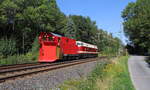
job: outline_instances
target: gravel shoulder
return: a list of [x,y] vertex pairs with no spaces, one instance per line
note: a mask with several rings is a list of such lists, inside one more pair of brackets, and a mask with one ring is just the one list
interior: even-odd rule
[[131,78],[132,81],[134,86],[136,89],[137,90],[150,90],[150,67],[148,67],[148,65],[145,61],[146,57],[144,56],[131,56],[128,61],[128,66]]

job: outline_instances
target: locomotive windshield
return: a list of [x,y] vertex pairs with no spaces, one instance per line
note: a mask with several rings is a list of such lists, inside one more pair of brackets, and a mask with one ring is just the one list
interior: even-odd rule
[[42,39],[44,40],[42,41],[53,41],[53,37],[46,34],[47,35],[44,35]]

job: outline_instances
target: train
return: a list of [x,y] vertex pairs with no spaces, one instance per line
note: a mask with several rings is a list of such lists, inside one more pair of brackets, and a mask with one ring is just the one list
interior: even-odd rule
[[77,41],[77,40],[66,37],[50,32],[49,33],[45,32],[41,32],[38,38],[39,40],[40,47],[39,50],[39,57],[38,62],[47,62],[45,63],[51,62],[55,62],[61,60],[68,60],[75,59],[86,58],[97,57],[98,55],[98,47],[95,45],[94,45],[80,41]]

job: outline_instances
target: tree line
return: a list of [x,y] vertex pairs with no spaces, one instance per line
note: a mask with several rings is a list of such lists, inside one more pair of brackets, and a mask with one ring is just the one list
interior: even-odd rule
[[129,41],[127,47],[129,50],[129,52],[139,54],[150,54],[150,0],[137,0],[136,2],[132,2],[128,4],[126,8],[123,10],[122,15],[122,16],[124,20],[123,24],[124,26],[124,31],[126,35],[129,39]]
[[1,0],[0,3],[0,56],[2,57],[6,57],[12,55],[21,54],[25,54],[29,52],[36,51],[37,53],[38,47],[38,42],[37,38],[40,32],[51,32],[55,33],[71,38],[89,43],[97,45],[99,49],[99,51],[107,53],[114,53],[117,55],[118,52],[122,46],[122,45],[121,41],[117,38],[112,36],[112,35],[107,32],[103,30],[98,28],[95,21],[91,20],[90,17],[88,17],[77,15],[71,15],[67,16],[62,12],[60,10],[58,6],[57,5],[56,0]]

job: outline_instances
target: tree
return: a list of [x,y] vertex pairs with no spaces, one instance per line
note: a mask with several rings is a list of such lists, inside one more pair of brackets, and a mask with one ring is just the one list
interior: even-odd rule
[[126,7],[122,13],[122,16],[124,20],[123,26],[124,24],[124,31],[126,35],[129,39],[133,45],[134,47],[137,51],[137,52],[142,53],[146,53],[148,52],[150,48],[149,43],[150,45],[149,39],[150,41],[150,19],[149,21],[150,17],[150,0],[138,0],[135,2],[129,3],[127,7]]
[[65,32],[65,36],[73,39],[76,39],[76,32],[77,30],[75,25],[72,19],[73,18],[68,17],[67,20],[68,18],[67,23]]
[[24,0],[4,0],[0,1],[0,31],[1,31],[0,35],[0,39],[4,37],[8,39],[11,39],[12,36],[17,44],[16,45],[16,46],[19,53],[24,53],[28,52],[31,48],[34,41],[35,37],[37,37],[39,33],[43,31],[46,32],[53,32],[64,35],[63,34],[65,33],[66,20],[67,22],[66,17],[59,9],[55,0],[28,0],[30,1]]
[[95,38],[95,35],[97,31],[97,27],[95,22],[93,21],[88,17],[79,16],[75,15],[70,15],[70,19],[71,17],[76,27],[77,31],[76,32],[76,36],[77,40],[83,41],[89,43],[96,43],[94,42],[93,42]]

